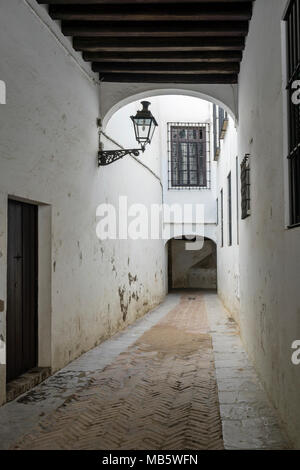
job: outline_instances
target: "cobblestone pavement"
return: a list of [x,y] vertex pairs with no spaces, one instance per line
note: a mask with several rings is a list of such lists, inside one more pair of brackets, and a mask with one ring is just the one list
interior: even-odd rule
[[0,408],[0,448],[54,449],[223,449],[282,449],[288,446],[275,411],[271,406],[248,359],[240,341],[235,323],[229,319],[216,294],[191,292],[182,294],[170,294],[162,305],[125,331],[84,355],[31,391],[14,401]]

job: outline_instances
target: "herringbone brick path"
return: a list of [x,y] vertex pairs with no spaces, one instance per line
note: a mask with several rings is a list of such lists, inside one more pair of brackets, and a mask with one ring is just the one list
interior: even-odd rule
[[21,449],[66,449],[141,450],[223,449],[223,443],[211,338],[208,332],[208,325],[204,302],[199,294],[183,295],[179,305],[172,310],[156,325],[149,330],[131,347],[116,360],[93,378],[91,385],[83,391],[75,395],[49,416],[40,422],[37,428],[23,438],[14,448]]

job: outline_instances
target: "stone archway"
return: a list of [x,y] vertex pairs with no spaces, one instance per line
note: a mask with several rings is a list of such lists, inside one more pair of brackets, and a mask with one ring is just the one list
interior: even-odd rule
[[[197,237],[186,239],[186,237],[179,237],[168,240],[168,285],[169,291],[172,289],[202,289],[217,290],[217,251],[215,241],[205,237],[203,241],[203,245],[201,249],[196,245],[197,241]],[[195,250],[192,249],[195,242]]]
[[170,88],[170,84],[160,84],[159,86],[155,84],[135,84],[113,83],[102,83],[100,90],[100,97],[101,107],[102,125],[104,129],[112,116],[120,109],[130,103],[146,98],[165,95],[173,95],[190,96],[212,102],[224,108],[231,116],[234,120],[238,120],[238,90],[237,85],[221,84],[216,85],[212,84],[190,85],[186,85]]

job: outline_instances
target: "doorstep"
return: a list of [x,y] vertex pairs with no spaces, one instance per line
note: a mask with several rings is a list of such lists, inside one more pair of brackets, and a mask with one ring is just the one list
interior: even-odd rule
[[12,382],[7,383],[6,396],[6,402],[10,402],[19,396],[28,391],[48,378],[51,374],[51,370],[49,367],[41,368],[36,368],[32,369],[22,375],[16,379],[11,381]]

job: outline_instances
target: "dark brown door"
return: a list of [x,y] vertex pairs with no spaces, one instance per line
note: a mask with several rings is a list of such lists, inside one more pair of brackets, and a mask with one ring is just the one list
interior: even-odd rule
[[37,366],[37,206],[26,204],[18,201],[8,200],[8,236],[7,309],[7,382],[12,380],[28,370]]

